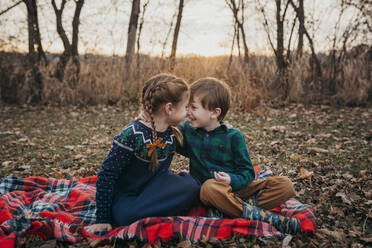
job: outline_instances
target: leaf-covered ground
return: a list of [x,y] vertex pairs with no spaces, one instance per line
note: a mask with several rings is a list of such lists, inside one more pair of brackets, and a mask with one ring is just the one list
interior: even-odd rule
[[[372,245],[372,212],[372,108],[337,108],[326,106],[314,106],[290,105],[289,107],[277,109],[268,108],[260,114],[251,114],[232,111],[227,118],[230,123],[244,133],[252,160],[263,168],[268,167],[277,175],[287,175],[294,181],[298,200],[313,206],[317,218],[318,230],[314,235],[304,234],[295,236],[289,244],[290,247],[363,247]],[[0,106],[0,178],[12,175],[24,177],[33,175],[68,179],[95,175],[110,148],[112,139],[137,113],[137,107],[124,108],[100,106],[80,108],[28,107]],[[240,237],[233,237],[222,242],[218,240],[204,241],[191,245],[197,247],[281,247],[281,239],[269,240]],[[191,247],[190,243],[178,239],[165,243],[158,243],[157,246],[176,247]],[[187,170],[187,160],[179,156],[172,163],[174,171]],[[55,247],[56,241],[39,241],[29,240],[28,247],[34,247],[43,244],[47,247]],[[133,241],[127,242],[117,241],[106,246],[122,245],[132,247],[144,245]],[[92,246],[101,247],[105,245],[87,241],[83,244],[70,247]]]

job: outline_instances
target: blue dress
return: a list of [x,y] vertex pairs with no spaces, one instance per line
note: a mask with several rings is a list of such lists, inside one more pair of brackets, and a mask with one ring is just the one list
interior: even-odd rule
[[98,174],[96,200],[97,207],[96,218],[96,223],[110,223],[116,226],[128,225],[136,221],[145,217],[156,216],[170,216],[182,214],[187,209],[198,202],[200,187],[200,183],[187,173],[175,174],[169,171],[170,165],[176,149],[177,141],[170,128],[163,132],[157,132],[157,136],[161,138],[164,147],[156,149],[158,157],[159,164],[156,170],[152,171],[150,168],[150,163],[151,157],[148,152],[150,148],[146,148],[146,144],[152,144],[152,130],[141,122],[136,121],[127,125],[120,134],[115,137],[113,141],[113,145]]

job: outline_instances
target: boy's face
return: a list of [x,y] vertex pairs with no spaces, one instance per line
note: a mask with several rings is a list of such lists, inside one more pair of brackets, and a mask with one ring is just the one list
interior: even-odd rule
[[202,106],[201,99],[197,96],[193,96],[193,99],[190,99],[190,105],[189,103],[187,114],[190,121],[190,126],[194,128],[202,128],[207,129],[217,121],[216,118],[213,118],[213,111],[206,109]]

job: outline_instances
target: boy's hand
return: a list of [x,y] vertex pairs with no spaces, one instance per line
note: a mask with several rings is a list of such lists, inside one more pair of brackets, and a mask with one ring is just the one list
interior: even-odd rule
[[229,175],[230,174],[228,174],[224,172],[214,172],[214,176],[217,181],[223,182],[229,185],[231,181],[231,179]]
[[228,129],[234,128],[232,127],[234,126],[230,125],[232,124],[227,121],[224,121],[224,123]]
[[142,121],[148,123],[150,122],[150,121],[149,117],[142,111],[138,114],[139,115],[135,117],[135,121],[140,120],[138,121]]
[[112,229],[112,228],[111,224],[105,223],[101,223],[103,224],[95,224],[88,226],[84,227],[85,231],[90,233],[106,231],[111,231]]

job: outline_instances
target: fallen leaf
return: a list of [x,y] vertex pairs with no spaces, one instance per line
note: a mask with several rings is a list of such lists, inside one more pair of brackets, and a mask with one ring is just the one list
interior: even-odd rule
[[319,230],[321,232],[327,235],[332,237],[338,241],[340,242],[344,241],[344,234],[342,230],[339,230],[331,231],[327,229],[323,228]]
[[292,235],[288,234],[283,240],[282,244],[282,248],[284,248],[289,247],[289,243],[290,243],[293,237]]
[[68,145],[63,147],[70,150],[74,150],[74,146]]
[[312,138],[308,140],[307,141],[308,144],[313,144],[317,142],[318,141],[314,138]]
[[283,132],[284,130],[285,132],[286,128],[285,126],[274,126],[270,127],[270,130]]
[[331,211],[330,212],[331,214],[335,214],[336,216],[336,214],[342,217],[344,217],[345,216],[343,211],[335,207],[332,207],[331,205]]
[[278,141],[273,141],[270,143],[270,147],[271,146],[275,145],[281,142]]
[[191,247],[191,242],[189,240],[186,240],[179,242],[177,245],[178,248],[187,248]]
[[361,240],[367,243],[372,243],[372,237],[368,237],[364,238],[360,238]]
[[351,205],[351,201],[348,199],[347,198],[346,194],[342,192],[338,192],[337,194],[336,192],[336,197],[341,197],[342,201],[347,204]]
[[82,154],[78,154],[71,157],[73,158],[71,159],[75,160],[79,160],[85,158],[86,158],[86,156]]
[[2,166],[4,166],[5,167],[10,165],[13,161],[4,161],[3,163],[2,161]]
[[307,147],[307,148],[310,152],[317,153],[328,153],[328,150],[322,148],[314,147]]
[[290,158],[292,160],[297,162],[301,160],[302,156],[299,154],[292,154]]
[[79,116],[80,114],[76,112],[72,112],[70,113],[71,117],[75,118]]
[[17,140],[17,142],[28,142],[28,138],[27,137],[23,137],[23,138]]
[[313,172],[309,172],[309,171],[302,167],[301,166],[300,171],[299,178],[302,179],[308,179],[308,181],[310,185],[311,186],[312,186],[311,179],[313,175]]

